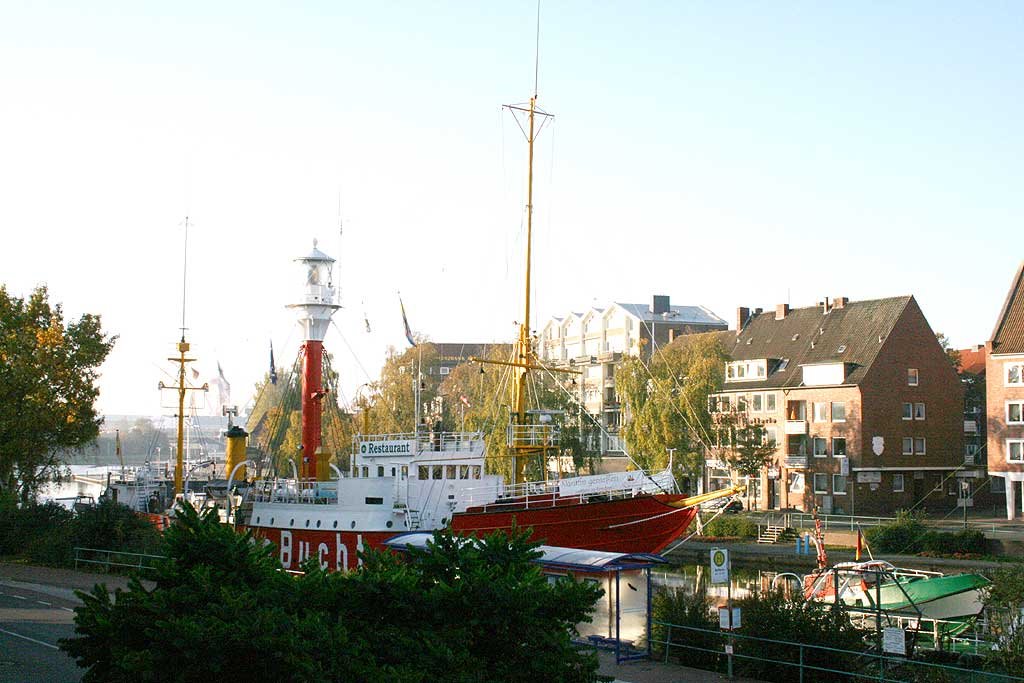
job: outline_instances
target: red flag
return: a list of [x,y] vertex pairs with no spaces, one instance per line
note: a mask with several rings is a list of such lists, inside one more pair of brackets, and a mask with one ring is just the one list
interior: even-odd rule
[[469,401],[465,395],[460,395],[460,400],[467,408],[471,406]]

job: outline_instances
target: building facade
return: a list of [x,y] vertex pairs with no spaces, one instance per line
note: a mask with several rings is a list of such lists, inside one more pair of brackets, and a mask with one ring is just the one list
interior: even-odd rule
[[[538,347],[538,355],[543,362],[560,367],[572,366],[581,372],[578,384],[582,406],[601,426],[600,443],[592,445],[604,456],[623,455],[623,445],[620,433],[622,414],[615,388],[615,370],[625,357],[636,356],[648,360],[660,347],[670,343],[678,336],[727,329],[729,323],[701,305],[672,305],[669,296],[654,295],[650,304],[613,303],[605,308],[595,308],[552,318],[542,327]],[[614,461],[605,465],[614,470]]]
[[990,339],[987,343],[986,382],[987,465],[990,476],[1003,485],[1007,518],[1013,521],[1021,512],[1021,505],[1024,498],[1024,280],[1024,262],[1016,273]]
[[728,477],[729,430],[748,425],[762,426],[767,442],[776,446],[768,469],[752,484],[758,507],[850,514],[889,514],[900,508],[946,508],[956,504],[963,464],[963,391],[957,375],[913,296],[854,302],[841,296],[813,307],[793,309],[783,304],[768,312],[740,308],[724,374],[724,391],[709,398],[709,409],[718,428],[718,444],[707,461],[710,488],[720,488]]

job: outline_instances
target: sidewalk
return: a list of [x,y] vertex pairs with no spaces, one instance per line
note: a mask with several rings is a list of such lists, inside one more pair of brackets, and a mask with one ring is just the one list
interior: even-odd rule
[[80,602],[75,594],[75,590],[90,591],[96,583],[105,584],[112,591],[119,589],[127,589],[129,578],[123,575],[88,572],[71,569],[20,564],[0,561],[0,582],[15,586],[21,586],[41,593],[74,601]]
[[[599,673],[608,676],[614,676],[619,683],[669,683],[684,682],[691,683],[715,683],[729,680],[726,676],[710,671],[686,667],[654,660],[643,660],[616,665],[614,652],[598,650],[598,656],[600,664]],[[738,678],[731,679],[735,683],[758,683],[752,679]]]

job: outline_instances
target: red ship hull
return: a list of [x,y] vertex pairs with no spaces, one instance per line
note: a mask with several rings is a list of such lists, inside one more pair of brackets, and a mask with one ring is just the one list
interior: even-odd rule
[[550,501],[530,502],[530,506],[494,504],[454,515],[451,524],[456,533],[484,536],[497,530],[507,530],[514,526],[533,529],[532,538],[552,546],[630,553],[658,553],[685,532],[696,515],[696,508],[677,508],[668,504],[684,499],[681,495],[659,494],[603,501],[590,501],[581,504],[562,501],[553,506]]
[[[604,501],[589,501],[585,503],[531,499],[528,506],[523,502],[490,505],[454,515],[451,522],[452,530],[461,535],[485,536],[499,530],[509,530],[513,527],[533,529],[532,539],[553,546],[631,553],[658,553],[684,533],[696,515],[696,508],[676,508],[668,504],[680,500],[684,496],[659,494]],[[286,570],[297,570],[304,560],[313,557],[326,570],[353,569],[358,566],[358,551],[367,548],[382,549],[384,541],[396,535],[396,531],[321,531],[293,528],[248,527],[256,537],[276,545],[282,565]]]

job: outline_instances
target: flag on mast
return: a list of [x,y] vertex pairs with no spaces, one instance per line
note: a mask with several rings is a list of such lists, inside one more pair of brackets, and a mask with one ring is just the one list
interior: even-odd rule
[[270,342],[270,363],[269,380],[272,385],[276,385],[278,380],[274,360],[274,354],[273,350],[272,339]]
[[230,385],[225,376],[219,361],[217,361],[217,365],[218,377],[217,381],[220,405],[225,406],[230,404]]
[[415,341],[409,324],[401,297],[399,292],[400,306],[405,335],[407,340],[412,347],[416,347],[417,345]]

